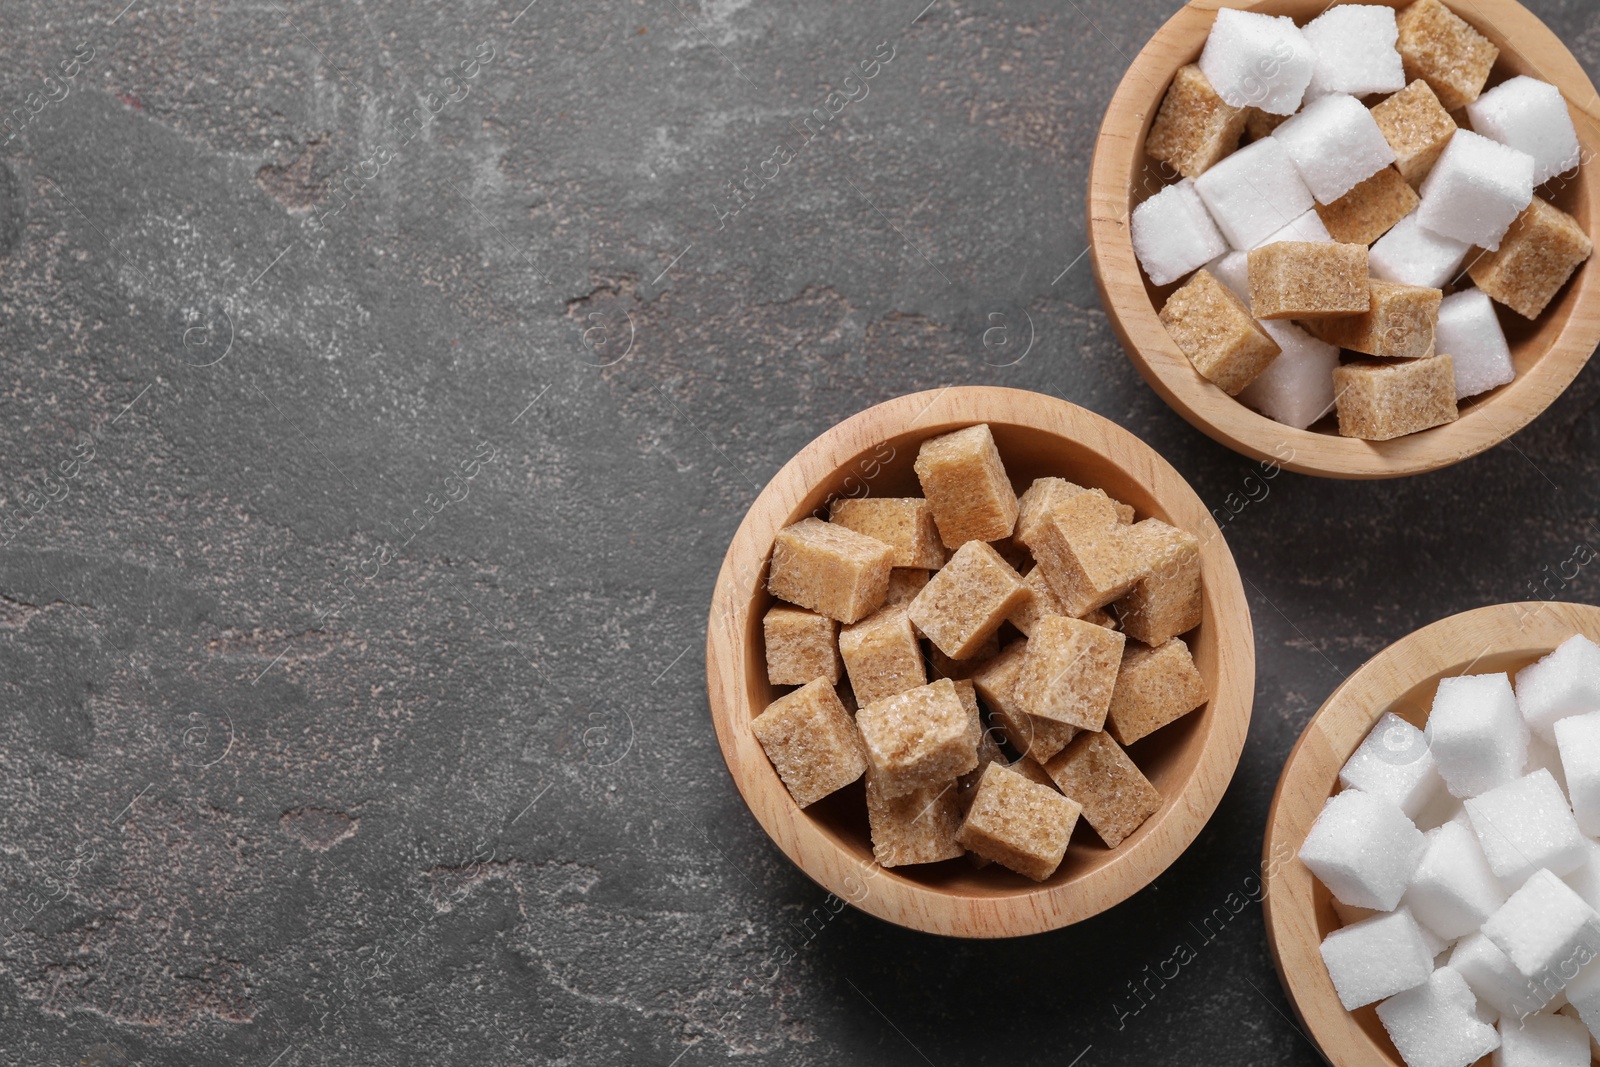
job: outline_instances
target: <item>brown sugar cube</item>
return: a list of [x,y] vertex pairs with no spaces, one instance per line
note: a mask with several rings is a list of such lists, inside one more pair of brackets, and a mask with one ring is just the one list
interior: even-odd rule
[[953,550],[972,540],[991,541],[1010,536],[1017,516],[1017,500],[1002,463],[989,427],[983,423],[922,442],[914,467],[922,488],[932,510],[937,528],[944,545]]
[[1125,634],[1147,644],[1157,645],[1178,634],[1185,633],[1200,624],[1202,614],[1200,541],[1191,534],[1153,518],[1134,525],[1131,534],[1147,572],[1115,605]]
[[763,619],[766,662],[769,682],[774,685],[803,685],[818,677],[836,685],[842,676],[837,644],[838,622],[807,610],[780,604],[770,608]]
[[958,549],[948,564],[933,576],[909,606],[911,621],[938,649],[955,660],[974,657],[1025,595],[1022,579],[987,543],[971,540]]
[[1334,241],[1370,246],[1418,206],[1421,198],[1394,167],[1386,167],[1357,185],[1342,197],[1329,204],[1314,204],[1315,210]]
[[1403,178],[1415,188],[1428,174],[1456,132],[1457,125],[1427,82],[1419,78],[1373,107],[1371,113],[1396,157],[1395,166]]
[[1024,579],[1025,596],[1009,616],[1009,621],[1024,635],[1030,634],[1037,620],[1048,615],[1068,615],[1066,609],[1062,606],[1047,582],[1041,569],[1036,566]]
[[898,568],[937,569],[945,563],[947,555],[934,522],[931,508],[926,500],[919,498],[847,498],[834,501],[830,508],[830,522],[851,529],[889,545],[895,550],[891,566]]
[[1370,309],[1362,314],[1309,321],[1305,326],[1314,336],[1338,347],[1382,358],[1424,359],[1435,354],[1435,333],[1443,295],[1442,290],[1370,279]]
[[1067,745],[1077,733],[1077,728],[1069,724],[1034,717],[1023,711],[1015,696],[1015,684],[1025,658],[1028,641],[1018,640],[1006,646],[999,655],[981,665],[970,678],[977,692],[993,714],[995,722],[1010,745],[1024,755],[1037,760],[1047,760]]
[[970,807],[957,834],[957,842],[979,855],[1036,881],[1043,881],[1057,870],[1082,807],[1055,790],[1032,781],[1011,768],[994,763],[986,767]]
[[1283,241],[1255,249],[1248,253],[1248,270],[1253,314],[1260,319],[1314,318],[1332,315],[1349,315],[1369,310],[1368,249],[1363,245],[1320,242]]
[[1246,109],[1232,107],[1223,101],[1196,63],[1179,68],[1168,89],[1145,141],[1146,152],[1153,158],[1169,163],[1183,177],[1195,178],[1236,149],[1245,129]]
[[1205,269],[1199,269],[1189,281],[1170,295],[1158,315],[1174,342],[1189,359],[1198,374],[1235,396],[1262,372],[1281,351],[1279,345],[1264,332],[1244,303]]
[[1374,441],[1387,440],[1457,420],[1458,416],[1452,358],[1446,353],[1427,359],[1388,363],[1360,362],[1343,365],[1333,370],[1340,435]]
[[1252,141],[1258,141],[1272,134],[1275,129],[1291,116],[1285,115],[1277,115],[1265,112],[1255,107],[1248,107],[1246,111],[1246,133]]
[[1024,756],[1009,764],[1010,768],[1030,780],[1053,790],[1059,791],[1043,764],[1030,757]]
[[927,660],[934,678],[942,677],[957,681],[970,678],[982,663],[998,654],[1000,647],[999,632],[997,631],[983,641],[967,658],[959,660],[947,656],[936,647],[929,642]]
[[775,538],[767,585],[773,596],[846,623],[856,622],[882,605],[886,597],[893,549],[886,544],[846,528],[809,517],[780,531]]
[[1490,297],[1529,319],[1538,317],[1580,264],[1589,259],[1593,244],[1575,218],[1536,196],[1531,203],[1513,223],[1497,251],[1485,253],[1470,265],[1469,272],[1476,285]]
[[874,775],[869,771],[866,780],[866,801],[874,858],[883,867],[937,862],[962,856],[965,850],[955,839],[963,818],[956,783],[952,781],[920,787],[892,798],[884,795]]
[[1104,726],[1126,638],[1122,633],[1076,619],[1050,615],[1040,620],[1029,640],[1027,654],[1015,685],[1015,696],[1022,709],[1033,716],[1067,723],[1084,730],[1099,730]]
[[926,584],[930,576],[929,570],[916,568],[892,568],[886,596],[886,604],[908,604]]
[[1045,769],[1062,793],[1079,804],[1084,818],[1109,848],[1116,848],[1161,807],[1162,797],[1117,743],[1104,733],[1083,733],[1063,752],[1049,762]]
[[927,681],[921,649],[909,619],[905,605],[889,605],[862,620],[843,629],[838,637],[838,646],[858,702],[863,705],[924,685]]
[[1438,0],[1417,0],[1398,13],[1399,35],[1397,47],[1402,57],[1406,78],[1426,80],[1445,109],[1453,111],[1464,107],[1478,98],[1499,55],[1499,48]]
[[867,768],[866,754],[855,724],[830,683],[820,677],[771,703],[750,725],[756,737],[797,804],[803,808],[857,779]]
[[1097,489],[1070,499],[1055,508],[1039,526],[1034,545],[1039,565],[1065,614],[1078,618],[1123,596],[1144,573],[1143,565],[1127,539],[1131,527],[1119,524],[1112,501]]
[[1019,498],[1019,512],[1013,539],[1025,545],[1030,546],[1038,521],[1058,503],[1087,491],[1084,487],[1061,478],[1045,477],[1034,480]]
[[1106,729],[1122,746],[1130,745],[1205,703],[1209,696],[1204,680],[1194,664],[1187,645],[1181,639],[1173,638],[1154,648],[1130,643],[1124,653],[1107,718]]
[[884,797],[896,797],[925,786],[950,782],[976,766],[976,752],[981,730],[980,719],[963,704],[951,680],[941,680],[862,706],[854,720],[865,744],[867,759]]

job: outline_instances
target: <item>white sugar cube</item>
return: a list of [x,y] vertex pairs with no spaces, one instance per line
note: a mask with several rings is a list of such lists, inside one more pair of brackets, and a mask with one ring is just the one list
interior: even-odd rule
[[1571,804],[1580,830],[1591,836],[1600,836],[1600,711],[1559,719],[1553,726]]
[[1465,807],[1491,869],[1501,879],[1515,886],[1543,867],[1561,876],[1575,870],[1586,860],[1584,841],[1566,799],[1550,772],[1542,769],[1496,787],[1466,801]]
[[1456,277],[1471,247],[1470,243],[1433,233],[1419,225],[1417,212],[1413,211],[1393,227],[1369,249],[1369,271],[1372,277],[1387,281],[1431,288],[1443,288]]
[[1427,833],[1427,848],[1403,899],[1418,921],[1443,939],[1451,940],[1471,934],[1506,901],[1506,894],[1490,868],[1475,834],[1460,823],[1450,822]]
[[1417,213],[1420,224],[1433,232],[1495,251],[1509,226],[1532,200],[1534,160],[1530,155],[1468,130],[1457,130],[1420,188],[1421,200]]
[[1131,235],[1136,257],[1154,285],[1167,285],[1227,251],[1227,244],[1195,190],[1193,181],[1187,178],[1164,189],[1135,208],[1132,216]]
[[1259,326],[1280,346],[1280,354],[1236,397],[1239,401],[1280,423],[1304,430],[1334,409],[1333,371],[1339,364],[1339,348],[1315,338],[1290,321],[1259,321]]
[[1538,185],[1579,165],[1581,152],[1573,122],[1561,91],[1549,83],[1527,76],[1516,76],[1481,94],[1477,100],[1467,105],[1467,113],[1474,131],[1527,154],[1534,159],[1533,184]]
[[1499,1046],[1500,1039],[1496,1031],[1477,1016],[1472,992],[1461,975],[1448,966],[1435,970],[1427,982],[1384,1001],[1375,1011],[1408,1067],[1467,1067]]
[[1600,912],[1600,843],[1588,839],[1585,843],[1585,862],[1562,879],[1592,907]]
[[1410,914],[1403,909],[1362,921],[1333,932],[1321,943],[1321,953],[1330,977],[1344,1007],[1351,1010],[1425,983],[1433,971],[1432,954],[1419,927]]
[[1414,818],[1443,784],[1423,731],[1390,712],[1380,719],[1341,770],[1339,778],[1342,785],[1386,797],[1398,804],[1408,817]]
[[1397,47],[1398,29],[1394,8],[1377,5],[1342,4],[1332,7],[1303,27],[1302,31],[1314,52],[1314,71],[1307,95],[1318,96],[1336,92],[1357,95],[1398,92],[1408,84]]
[[1583,635],[1575,635],[1542,659],[1517,673],[1517,703],[1530,728],[1548,738],[1556,721],[1567,716],[1600,710],[1600,648]]
[[1255,247],[1264,247],[1271,244],[1287,241],[1317,243],[1332,243],[1333,239],[1318,213],[1313,209],[1305,212],[1281,229],[1272,234]]
[[1527,749],[1527,727],[1518,711],[1510,680],[1504,673],[1444,678],[1439,682],[1425,732],[1440,772],[1452,795],[1469,798],[1517,777],[1525,764]]
[[1349,788],[1328,799],[1299,852],[1299,858],[1336,898],[1351,905],[1389,911],[1397,906],[1426,848],[1423,836],[1393,801]]
[[1502,1019],[1498,1028],[1502,1044],[1493,1054],[1492,1067],[1590,1067],[1589,1033],[1581,1022],[1559,1015],[1537,1015],[1522,1020]]
[[1571,982],[1585,965],[1600,955],[1600,915],[1549,870],[1537,870],[1483,925],[1482,934],[1509,957],[1520,973],[1554,994]]
[[1313,49],[1292,19],[1224,8],[1219,11],[1198,63],[1217,94],[1232,107],[1253,106],[1273,115],[1292,115],[1299,107],[1312,75]]
[[1312,101],[1299,113],[1277,127],[1270,136],[1282,143],[1317,202],[1327,204],[1339,199],[1361,182],[1395,161],[1395,155],[1370,111],[1359,101],[1347,94],[1332,94]]
[[1554,997],[1557,991],[1545,989],[1519,972],[1508,956],[1480,932],[1464,937],[1453,949],[1449,958],[1449,965],[1463,976],[1475,994],[1489,1007],[1502,1016],[1520,1018],[1543,1009]]
[[1600,960],[1587,964],[1567,986],[1564,992],[1570,1004],[1578,1013],[1593,1035],[1600,1039]]
[[1251,300],[1248,276],[1248,253],[1243,251],[1230,251],[1205,265],[1206,269],[1224,285],[1238,296],[1249,306]]
[[1514,380],[1515,371],[1509,347],[1490,298],[1480,290],[1473,288],[1447,296],[1442,301],[1436,326],[1436,353],[1452,355],[1457,399],[1476,395]]
[[[1282,144],[1270,136],[1241,149],[1211,167],[1195,181],[1195,188],[1221,231],[1233,248],[1247,252],[1313,207],[1314,200]],[[1231,9],[1223,9],[1219,15],[1228,13]]]
[[1548,740],[1536,734],[1530,734],[1528,759],[1523,774],[1529,774],[1541,769],[1549,770],[1564,794],[1568,793],[1564,769],[1562,765],[1558,746],[1553,738]]

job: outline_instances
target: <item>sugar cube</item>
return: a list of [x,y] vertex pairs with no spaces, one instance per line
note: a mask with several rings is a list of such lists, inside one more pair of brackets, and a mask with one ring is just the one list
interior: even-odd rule
[[1488,1006],[1502,1016],[1519,1019],[1541,1010],[1552,1000],[1558,991],[1546,989],[1520,972],[1504,952],[1480,932],[1467,935],[1453,947],[1447,964],[1463,976],[1473,991]]
[[1420,187],[1421,203],[1417,211],[1418,222],[1432,232],[1492,250],[1497,249],[1508,229],[1533,198],[1533,157],[1467,130],[1458,130]]
[[855,721],[865,745],[867,758],[883,795],[890,798],[902,795],[920,787],[947,782],[974,768],[981,723],[962,702],[952,680],[942,679],[861,707]]
[[1400,221],[1369,249],[1369,267],[1372,277],[1388,281],[1439,289],[1443,288],[1455,278],[1472,246],[1467,242],[1433,233],[1419,224],[1417,212],[1413,212]]
[[1019,499],[1019,510],[1016,525],[1015,538],[1026,546],[1031,546],[1039,521],[1059,503],[1087,491],[1083,487],[1061,478],[1047,477],[1034,480]]
[[1578,266],[1588,259],[1594,246],[1576,219],[1536,196],[1510,227],[1497,250],[1486,253],[1470,264],[1469,275],[1486,294],[1530,320],[1541,314]]
[[1370,245],[1414,210],[1420,202],[1420,197],[1395,168],[1385,167],[1353,188],[1343,196],[1327,204],[1318,204],[1315,210],[1331,239],[1339,242]]
[[1208,263],[1204,269],[1248,305],[1250,299],[1248,269],[1248,251],[1230,251]]
[[955,838],[962,819],[958,804],[958,792],[953,781],[924,786],[894,797],[884,796],[874,775],[869,772],[866,781],[866,801],[874,858],[883,867],[936,862],[961,856],[964,850]]
[[1385,714],[1375,725],[1341,770],[1338,781],[1347,788],[1358,788],[1393,801],[1410,817],[1415,817],[1434,793],[1444,786],[1422,730],[1391,712]]
[[1459,798],[1473,797],[1519,776],[1527,755],[1527,728],[1518,712],[1509,677],[1501,673],[1444,678],[1439,682],[1425,730],[1432,751],[1449,791]]
[[1246,124],[1246,110],[1230,105],[1219,96],[1197,64],[1188,64],[1178,70],[1165,96],[1145,142],[1146,152],[1153,158],[1169,163],[1180,174],[1193,179],[1237,148]]
[[1396,156],[1396,167],[1409,184],[1418,185],[1427,175],[1455,133],[1457,126],[1426,81],[1418,79],[1372,108],[1374,118]]
[[1050,787],[1031,781],[1015,770],[993,762],[986,767],[956,840],[981,856],[1036,881],[1045,881],[1060,864],[1081,809],[1079,805]]
[[1509,346],[1488,296],[1478,289],[1468,289],[1445,297],[1440,306],[1435,334],[1435,351],[1453,356],[1457,399],[1473,396],[1515,380],[1515,371]]
[[1045,770],[1063,794],[1081,805],[1083,817],[1109,848],[1115,848],[1130,836],[1161,807],[1162,797],[1117,743],[1103,732],[1086,732],[1079,734],[1068,747],[1045,765]]
[[1460,974],[1447,966],[1435,969],[1426,982],[1383,1001],[1376,1009],[1379,1018],[1408,1067],[1467,1067],[1499,1046],[1499,1034],[1475,1014],[1473,994]]
[[1346,93],[1358,96],[1373,93],[1393,93],[1407,84],[1401,59],[1397,50],[1398,28],[1393,9],[1379,5],[1342,4],[1331,7],[1301,29],[1314,52],[1314,70],[1308,93],[1317,97],[1329,93]]
[[1126,593],[1115,601],[1124,632],[1135,639],[1153,647],[1200,625],[1203,608],[1202,600],[1200,542],[1192,534],[1155,519],[1145,519],[1128,529],[1122,539],[1140,576]]
[[1584,841],[1565,797],[1548,770],[1541,769],[1495,787],[1465,802],[1466,810],[1492,870],[1500,878],[1514,884],[1522,882],[1537,869],[1546,868],[1558,875],[1570,873],[1585,861]]
[[1558,1015],[1538,1015],[1519,1020],[1501,1018],[1498,1028],[1502,1044],[1493,1054],[1492,1067],[1591,1067],[1588,1031],[1580,1021]]
[[820,677],[770,703],[751,723],[754,734],[797,804],[803,808],[859,778],[868,766],[857,729],[830,683]]
[[1340,435],[1373,441],[1387,440],[1454,421],[1460,416],[1455,402],[1453,364],[1448,354],[1419,360],[1351,363],[1339,367],[1333,372]]
[[831,504],[829,522],[855,530],[891,546],[895,550],[891,565],[896,568],[938,569],[946,562],[947,555],[938,533],[929,503],[923,498],[861,498],[840,498]]
[[1592,907],[1600,912],[1600,842],[1590,839],[1584,842],[1586,860],[1583,864],[1562,878],[1574,891]]
[[1581,968],[1600,954],[1600,915],[1548,869],[1536,870],[1483,925],[1482,934],[1508,956],[1519,972],[1547,990],[1557,993],[1576,977]]
[[1339,363],[1339,347],[1319,340],[1291,322],[1270,321],[1260,323],[1261,327],[1280,348],[1280,354],[1238,394],[1238,400],[1278,422],[1299,429],[1306,429],[1333,410],[1335,398],[1332,374]]
[[838,644],[857,701],[863,705],[927,684],[927,678],[921,650],[904,605],[888,605],[861,621],[844,628],[839,637]]
[[779,603],[770,608],[763,618],[765,656],[769,682],[774,685],[803,685],[817,677],[836,685],[841,678],[841,665],[836,643],[838,623],[826,616]]
[[1396,908],[1427,846],[1423,835],[1391,800],[1349,788],[1329,798],[1299,852],[1299,858],[1335,897],[1350,905],[1388,911]]
[[1169,334],[1201,375],[1232,395],[1238,394],[1276,358],[1280,350],[1277,344],[1264,332],[1242,300],[1203,269],[1170,296],[1158,314]]
[[1027,653],[1028,641],[1020,639],[1008,645],[995,657],[979,666],[970,679],[988,706],[1009,743],[1023,755],[1039,761],[1048,760],[1066,746],[1077,733],[1077,728],[1069,724],[1048,719],[1036,718],[1026,712],[1016,698],[1015,686]]
[[1453,940],[1474,932],[1505,902],[1506,894],[1490,868],[1475,834],[1461,823],[1449,822],[1428,832],[1426,849],[1407,889],[1404,900],[1417,920],[1444,940]]
[[1130,745],[1204,704],[1209,694],[1203,677],[1195,666],[1187,645],[1180,638],[1172,638],[1155,648],[1131,643],[1124,650],[1104,728],[1122,745]]
[[1570,1004],[1578,1013],[1593,1035],[1600,1037],[1600,961],[1594,961],[1584,966],[1579,973],[1567,986],[1564,991]]
[[1131,235],[1136,257],[1154,285],[1166,285],[1189,273],[1227,250],[1227,243],[1195,190],[1193,180],[1187,178],[1165,188],[1136,207],[1132,214]]
[[1312,76],[1314,60],[1311,46],[1292,19],[1224,8],[1219,10],[1198,64],[1222,99],[1234,107],[1252,106],[1271,114],[1290,115],[1299,108]]
[[1516,704],[1528,726],[1543,737],[1552,738],[1554,723],[1559,719],[1600,709],[1600,647],[1583,635],[1574,635],[1543,658],[1518,672],[1516,678]]
[[1317,211],[1308,210],[1263,240],[1257,247],[1287,241],[1294,241],[1318,243],[1332,243],[1333,239]]
[[1405,909],[1360,921],[1333,932],[1321,942],[1321,954],[1341,1003],[1347,1009],[1352,1010],[1426,983],[1433,972],[1433,956],[1418,925]]
[[1252,143],[1217,163],[1195,181],[1195,189],[1225,238],[1236,249],[1248,251],[1313,207],[1314,198],[1282,143],[1274,136]]
[[1035,566],[1023,579],[1025,595],[1018,607],[1014,609],[1008,619],[1024,636],[1031,635],[1038,620],[1051,615],[1068,615],[1066,609],[1060,604],[1044,576],[1043,570]]
[[1080,729],[1098,731],[1104,726],[1125,642],[1124,634],[1080,620],[1050,615],[1040,620],[1029,639],[1027,654],[1015,684],[1015,698],[1025,712],[1036,717],[1067,723]]
[[1486,92],[1466,108],[1474,131],[1529,154],[1535,160],[1534,184],[1539,185],[1578,166],[1581,150],[1567,104],[1560,90],[1552,84],[1527,76],[1515,76]]
[[985,541],[971,540],[961,546],[946,566],[934,574],[908,607],[911,622],[944,654],[958,660],[974,657],[1026,595],[1021,577]]
[[1496,46],[1438,0],[1417,0],[1399,13],[1397,46],[1402,57],[1406,77],[1425,79],[1447,110],[1463,108],[1478,97],[1499,54]]
[[1370,305],[1368,269],[1368,249],[1363,245],[1284,241],[1255,248],[1248,254],[1252,312],[1258,319],[1303,319],[1334,315],[1347,315],[1367,311]]
[[1317,202],[1327,204],[1339,199],[1361,182],[1395,162],[1395,155],[1368,109],[1352,96],[1340,92],[1314,99],[1298,114],[1281,124],[1273,133],[1273,139],[1281,142]]
[[1553,727],[1567,784],[1568,793],[1580,831],[1592,837],[1600,837],[1600,710],[1556,720]]
[[1439,289],[1378,280],[1369,280],[1370,308],[1364,313],[1317,320],[1307,324],[1308,330],[1324,341],[1344,349],[1388,359],[1423,359],[1435,355],[1435,330],[1443,293]]
[[925,496],[931,507],[943,543],[954,550],[970,540],[990,541],[1011,536],[1017,512],[1017,501],[988,425],[979,424],[926,440],[920,446],[914,467]]
[[891,572],[885,604],[908,604],[928,581],[931,575],[927,569],[907,568],[893,568]]
[[892,547],[849,529],[809,517],[780,531],[775,537],[767,585],[773,596],[845,623],[855,622],[880,607],[886,598],[893,553]]
[[1144,561],[1126,527],[1118,521],[1114,505],[1102,491],[1093,490],[1061,502],[1037,524],[1032,545],[1038,564],[1061,606],[1074,618],[1111,602],[1129,590],[1144,573]]

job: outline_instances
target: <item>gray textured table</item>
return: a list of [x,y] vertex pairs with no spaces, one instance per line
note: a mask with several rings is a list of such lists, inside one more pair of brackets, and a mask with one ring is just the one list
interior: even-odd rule
[[[1191,431],[1135,376],[1100,311],[1085,250],[1083,187],[1098,118],[1124,68],[1173,3],[779,4],[729,0],[342,3],[10,0],[1,18],[0,302],[4,328],[0,470],[0,1060],[7,1064],[791,1064],[1313,1064],[1270,968],[1258,904],[1206,923],[1250,882],[1278,767],[1307,717],[1340,678],[1388,642],[1437,616],[1525,596],[1597,534],[1600,371],[1591,366],[1545,416],[1507,445],[1449,471],[1387,484],[1339,484],[1284,474],[1225,525],[1248,585],[1260,657],[1255,720],[1233,787],[1196,845],[1154,886],[1080,927],[1013,943],[959,943],[912,934],[829,904],[768,841],[738,800],[714,744],[703,691],[704,615],[724,545],[761,485],[796,449],[835,421],[886,397],[948,383],[990,383],[1053,392],[1120,422],[1168,456],[1211,506],[1235,504],[1254,465]],[[1600,66],[1600,15],[1584,0],[1532,0],[1592,72]],[[1558,595],[1600,599],[1592,567]]]

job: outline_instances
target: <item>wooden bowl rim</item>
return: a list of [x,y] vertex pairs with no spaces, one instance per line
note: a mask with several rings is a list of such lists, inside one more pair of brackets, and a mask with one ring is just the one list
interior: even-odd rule
[[[1057,929],[1101,912],[1148,885],[1192,843],[1219,803],[1242,753],[1253,703],[1255,655],[1249,608],[1234,559],[1205,505],[1177,471],[1138,437],[1098,415],[1052,396],[997,387],[960,386],[909,394],[871,407],[826,430],[795,455],[760,492],[733,537],[717,579],[707,628],[707,695],[719,745],[736,787],[765,832],[800,870],[826,890],[870,914],[908,928],[955,937],[1011,937]],[[876,444],[909,432],[937,433],[980,422],[1020,427],[1060,436],[1138,481],[1171,519],[1201,538],[1206,626],[1224,619],[1230,635],[1225,648],[1218,633],[1217,677],[1211,680],[1213,713],[1189,744],[1200,748],[1185,789],[1150,820],[1150,828],[1099,867],[1058,885],[1044,884],[1007,895],[981,896],[925,885],[861,859],[831,839],[792,800],[749,730],[736,728],[734,709],[742,706],[756,713],[741,655],[761,653],[742,647],[751,606],[775,536],[812,490]]]
[[[1143,157],[1143,136],[1129,137],[1117,131],[1140,130],[1159,102],[1176,68],[1166,70],[1177,40],[1202,41],[1220,7],[1254,10],[1279,6],[1283,0],[1191,0],[1156,32],[1130,65],[1109,104],[1098,135],[1090,172],[1088,208],[1091,257],[1097,286],[1112,325],[1138,372],[1190,424],[1225,446],[1256,459],[1272,459],[1299,473],[1343,479],[1391,478],[1434,470],[1465,460],[1504,441],[1541,414],[1577,376],[1600,341],[1600,270],[1583,266],[1561,300],[1572,304],[1565,324],[1547,351],[1513,382],[1478,400],[1455,422],[1384,443],[1294,429],[1259,414],[1200,377],[1164,329],[1146,290],[1131,244],[1129,176]],[[1560,88],[1571,110],[1589,120],[1575,123],[1586,160],[1600,159],[1600,96],[1574,55],[1539,18],[1515,0],[1475,0],[1461,4],[1445,1],[1477,27],[1493,26],[1500,38],[1517,41],[1515,66],[1533,70]],[[1600,166],[1585,163],[1577,173],[1586,199],[1600,211]],[[1360,0],[1401,6],[1404,0]],[[1530,53],[1541,56],[1537,66],[1524,58]],[[1159,84],[1153,98],[1149,88],[1152,78]]]

